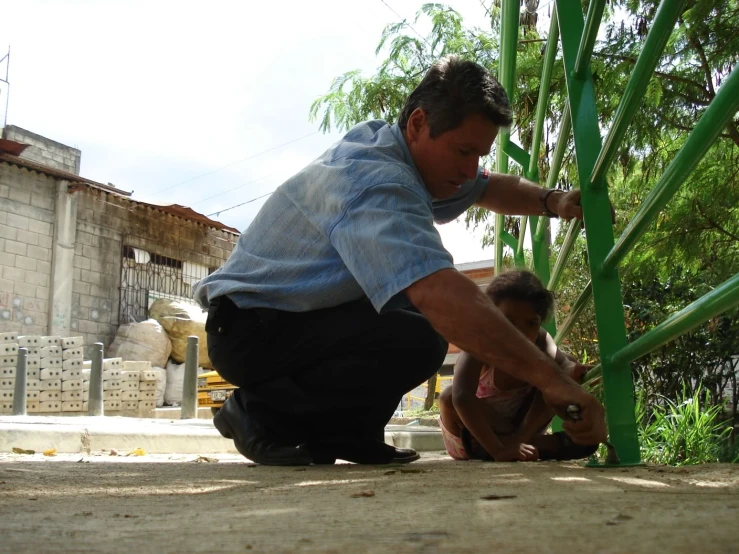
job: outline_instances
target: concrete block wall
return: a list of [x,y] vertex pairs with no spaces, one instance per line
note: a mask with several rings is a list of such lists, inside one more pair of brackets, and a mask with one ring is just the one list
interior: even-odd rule
[[55,179],[5,163],[0,163],[0,332],[15,331],[24,335],[45,335],[48,326],[49,306],[49,291],[51,270],[55,196]]
[[80,171],[81,151],[13,125],[9,125],[4,128],[4,138],[18,142],[30,145],[19,157],[45,165],[52,168],[65,171],[79,175]]
[[100,190],[86,189],[78,193],[76,245],[73,265],[72,330],[85,337],[86,346],[101,341],[107,348],[114,338],[119,323],[123,246],[130,246],[158,255],[215,268],[221,266],[229,256],[238,237],[224,231],[220,231],[164,213],[154,208]]

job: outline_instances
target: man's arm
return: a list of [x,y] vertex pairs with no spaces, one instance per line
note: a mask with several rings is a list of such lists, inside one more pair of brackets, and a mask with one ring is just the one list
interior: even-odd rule
[[532,343],[512,325],[485,294],[470,279],[453,269],[444,269],[417,281],[406,289],[406,295],[442,336],[479,360],[528,382],[541,391],[547,404],[565,417],[567,404],[580,405],[584,418],[578,422],[568,422],[567,429],[577,443],[590,444],[606,440],[606,434],[603,408],[597,400],[560,372],[555,361]]
[[[549,190],[519,176],[493,173],[489,179],[486,190],[475,205],[480,206],[499,214],[510,215],[543,215],[542,193]],[[582,209],[580,205],[580,190],[573,189],[567,192],[553,189],[546,199],[546,206],[548,210],[566,220],[574,218],[582,219]]]

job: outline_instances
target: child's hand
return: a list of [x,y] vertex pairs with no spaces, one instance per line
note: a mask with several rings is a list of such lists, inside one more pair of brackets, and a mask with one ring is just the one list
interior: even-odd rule
[[499,462],[514,461],[535,461],[539,459],[538,450],[533,445],[517,442],[510,444],[508,444],[501,450],[495,453],[493,457],[495,461]]
[[576,382],[581,384],[583,379],[589,370],[593,368],[595,365],[583,364],[577,362],[573,362],[567,369],[567,374]]

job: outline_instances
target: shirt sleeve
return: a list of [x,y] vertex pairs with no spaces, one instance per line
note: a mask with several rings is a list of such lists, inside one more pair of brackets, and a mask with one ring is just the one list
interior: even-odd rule
[[415,282],[442,269],[454,268],[452,255],[444,248],[438,232],[433,225],[433,215],[429,199],[407,185],[393,184],[379,184],[367,189],[349,205],[343,215],[329,233],[330,240],[348,269],[359,284],[378,312],[388,307],[388,302]]
[[434,221],[440,224],[447,223],[454,220],[475,204],[480,199],[487,188],[488,182],[491,174],[489,170],[483,168],[479,168],[477,178],[466,182],[462,184],[461,189],[449,198],[442,200],[434,200],[433,207]]

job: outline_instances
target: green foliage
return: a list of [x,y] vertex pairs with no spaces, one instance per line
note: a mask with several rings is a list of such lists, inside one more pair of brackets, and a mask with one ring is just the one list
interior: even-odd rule
[[643,393],[637,396],[637,421],[643,461],[676,466],[725,461],[739,463],[739,456],[733,457],[729,445],[731,427],[723,420],[722,407],[718,405],[710,405],[708,392],[699,387],[691,393],[687,389],[683,390],[681,397],[676,401],[663,397],[660,402],[649,402]]

